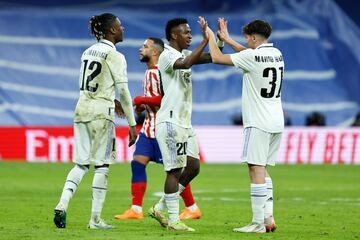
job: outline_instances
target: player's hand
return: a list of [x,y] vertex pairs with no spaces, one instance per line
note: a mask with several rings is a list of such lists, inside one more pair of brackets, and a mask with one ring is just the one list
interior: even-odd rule
[[205,40],[209,40],[209,35],[207,31],[208,25],[207,21],[201,16],[198,17],[198,22],[201,28],[201,30],[203,34],[203,39]]
[[129,129],[129,142],[128,146],[130,147],[131,146],[135,143],[137,137],[136,126],[130,126]]
[[121,118],[125,118],[126,116],[122,107],[121,102],[116,99],[114,100],[115,106],[115,111],[117,115]]
[[224,18],[220,17],[218,19],[218,30],[217,34],[218,38],[222,41],[227,41],[225,40],[229,38],[228,28],[227,27],[227,22]]
[[142,115],[140,114],[146,109],[146,105],[144,104],[139,104],[141,105],[136,105],[134,111],[135,109],[135,113],[138,115]]

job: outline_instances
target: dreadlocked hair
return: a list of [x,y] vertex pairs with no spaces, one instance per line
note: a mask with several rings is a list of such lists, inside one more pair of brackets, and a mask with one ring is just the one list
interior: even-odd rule
[[115,21],[117,17],[114,15],[110,13],[104,13],[100,15],[95,15],[92,17],[91,18],[89,22],[89,27],[91,30],[91,34],[95,36],[97,40],[104,39],[106,34],[112,26],[113,22]]

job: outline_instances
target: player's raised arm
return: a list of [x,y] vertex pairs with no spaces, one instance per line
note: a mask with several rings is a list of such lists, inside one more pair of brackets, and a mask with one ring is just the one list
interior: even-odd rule
[[[199,64],[210,63],[212,62],[212,59],[210,53],[206,52],[208,53],[202,53],[199,59],[195,64]],[[220,38],[219,36],[217,43],[217,45],[220,51],[222,51],[224,46],[224,41],[220,39]]]
[[239,52],[246,49],[246,47],[240,44],[231,38],[228,32],[227,21],[223,18],[219,17],[218,20],[218,29],[217,36],[218,36],[220,40],[225,42],[230,46],[237,52]]
[[216,42],[214,33],[208,26],[207,31],[209,35],[209,45],[210,53],[212,58],[212,62],[218,64],[230,65],[234,65],[230,57],[231,56],[227,54],[223,54],[218,47]]
[[[203,39],[196,49],[188,56],[184,58],[180,58],[174,63],[173,68],[176,69],[188,69],[193,65],[198,62],[200,58],[203,51],[208,43],[208,34],[206,33],[206,29],[208,25],[208,24],[203,17],[199,16],[198,18],[198,22],[201,28],[203,35]],[[189,31],[190,32],[185,32],[191,36],[191,32]],[[207,62],[211,62],[211,59],[207,59]]]

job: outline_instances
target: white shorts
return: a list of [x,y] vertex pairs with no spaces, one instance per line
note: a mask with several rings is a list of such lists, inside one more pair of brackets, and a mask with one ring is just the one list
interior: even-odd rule
[[115,145],[115,126],[113,122],[105,119],[99,119],[88,122],[74,122],[74,163],[82,165],[94,164],[95,166],[99,166],[105,164],[110,164],[115,162],[116,152]]
[[156,138],[162,155],[163,163],[165,171],[169,171],[173,169],[182,168],[186,166],[187,160],[187,156],[199,159],[199,149],[196,138],[196,135],[193,128],[183,128],[177,125],[168,122],[164,122],[156,125]]
[[264,166],[269,165],[274,166],[276,161],[278,152],[280,145],[282,133],[269,133],[254,127],[249,127],[244,129],[243,138],[243,146],[241,162],[244,162],[250,164]]

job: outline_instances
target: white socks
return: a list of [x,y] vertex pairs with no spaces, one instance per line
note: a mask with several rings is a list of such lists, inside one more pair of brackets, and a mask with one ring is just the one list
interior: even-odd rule
[[197,204],[195,202],[194,204],[188,207],[187,207],[190,211],[195,212],[198,208]]
[[100,167],[95,169],[95,171],[92,186],[92,202],[91,219],[95,222],[97,222],[100,218],[107,191],[107,185],[109,169],[108,167]]
[[252,221],[253,223],[264,224],[264,213],[265,203],[267,199],[267,188],[265,183],[263,184],[253,184],[252,182],[251,187],[251,201],[253,216]]
[[[165,193],[160,199],[158,203],[155,205],[155,209],[157,210],[161,210],[162,211],[167,210],[167,206],[165,202]],[[186,187],[185,187],[179,183],[178,186],[179,190],[178,188],[178,195],[179,195],[183,192]],[[196,203],[195,205],[195,211],[197,208]]]
[[273,216],[273,188],[272,179],[269,177],[267,177],[265,178],[267,190],[267,199],[265,203],[265,209],[264,214],[265,212],[265,218],[267,218],[271,216]]
[[64,186],[59,202],[55,209],[62,210],[67,210],[69,202],[72,197],[75,193],[77,189],[77,188],[81,181],[84,175],[88,172],[88,168],[84,166],[76,165],[75,165],[68,174]]
[[156,203],[154,207],[157,211],[158,210],[164,211],[168,209],[167,208],[165,200],[165,193],[160,199],[158,203],[157,204]]
[[142,212],[142,206],[134,205],[131,206],[131,207],[135,212],[140,213]]
[[179,217],[179,192],[174,192],[176,193],[166,194],[164,196],[169,215],[169,224],[171,224],[175,222],[180,220]]

